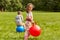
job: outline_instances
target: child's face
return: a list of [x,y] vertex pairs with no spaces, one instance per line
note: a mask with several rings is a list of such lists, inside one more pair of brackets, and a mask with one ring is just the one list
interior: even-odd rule
[[30,5],[26,7],[26,11],[32,11],[33,7],[34,6]]

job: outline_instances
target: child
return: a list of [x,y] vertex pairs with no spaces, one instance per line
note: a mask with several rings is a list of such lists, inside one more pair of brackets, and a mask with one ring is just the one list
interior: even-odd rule
[[24,38],[24,40],[28,40],[29,34],[30,36],[29,31],[30,26],[31,27],[33,20],[33,16],[32,12],[33,8],[33,4],[32,3],[28,3],[30,4],[27,4],[26,10],[27,14],[26,21],[25,25],[26,27]]
[[22,12],[20,11],[18,11],[18,15],[16,17],[16,25],[19,26],[19,25],[24,26],[23,19]]

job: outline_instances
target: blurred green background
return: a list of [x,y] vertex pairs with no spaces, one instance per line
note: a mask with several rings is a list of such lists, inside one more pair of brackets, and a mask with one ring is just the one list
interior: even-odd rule
[[0,10],[3,11],[15,11],[20,10],[24,11],[27,4],[29,3],[33,3],[35,7],[34,10],[47,11],[51,11],[58,12],[56,11],[60,12],[60,0],[0,0]]

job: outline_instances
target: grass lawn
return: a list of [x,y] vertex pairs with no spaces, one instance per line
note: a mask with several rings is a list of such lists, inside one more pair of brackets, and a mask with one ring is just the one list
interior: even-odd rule
[[[60,12],[43,12],[35,11],[33,12],[34,18],[34,19],[38,24],[41,28],[42,30],[42,31],[41,35],[37,37],[37,40],[60,40]],[[24,34],[25,33],[17,33],[15,29],[16,29],[15,20],[15,16],[18,14],[15,12],[0,12],[0,40],[23,40]],[[24,19],[25,21],[26,13],[26,12],[23,12]],[[34,40],[34,39],[31,35],[29,39],[30,40]]]

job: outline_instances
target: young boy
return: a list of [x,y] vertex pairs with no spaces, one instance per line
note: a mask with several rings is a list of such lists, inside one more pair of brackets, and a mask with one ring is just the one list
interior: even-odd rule
[[16,17],[16,25],[19,26],[19,25],[24,26],[23,19],[22,12],[20,11],[19,10],[17,14],[18,14]]
[[26,30],[25,31],[24,40],[28,40],[28,38],[30,34],[29,33],[29,29],[31,26],[33,22],[33,16],[32,12],[33,8],[33,4],[32,3],[28,3],[26,9],[27,15],[25,24]]

